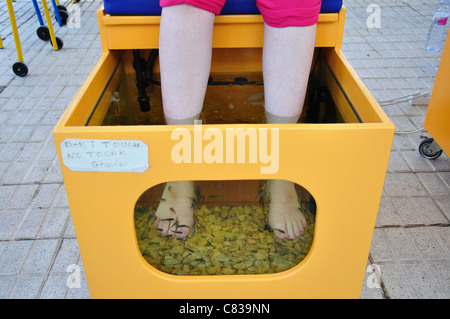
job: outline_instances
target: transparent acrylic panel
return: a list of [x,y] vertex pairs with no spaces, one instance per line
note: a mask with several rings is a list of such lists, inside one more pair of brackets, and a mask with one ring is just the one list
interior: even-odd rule
[[[266,123],[264,108],[264,85],[261,71],[246,70],[244,65],[241,70],[229,73],[223,72],[211,72],[206,94],[201,119],[203,124],[262,123]],[[141,78],[144,82],[144,90],[139,90],[137,72],[129,64],[129,59],[123,58],[120,70],[114,77],[120,79],[109,82],[116,87],[103,90],[111,93],[102,97],[98,101],[110,100],[110,106],[100,124],[106,126],[115,125],[164,125],[165,121],[163,112],[160,81],[158,72],[143,72]],[[337,107],[336,102],[329,89],[340,91],[340,85],[327,67],[326,62],[317,50],[313,62],[302,114],[298,123],[339,123],[350,122],[341,116],[339,109],[351,109],[351,104],[342,90],[338,95],[340,107]],[[139,96],[147,98],[151,111],[143,112],[138,101]],[[143,61],[143,66],[147,63]]]
[[264,189],[264,181],[248,180],[239,181],[206,181],[196,182],[195,200],[194,205],[195,225],[186,239],[161,235],[155,227],[154,219],[164,188],[163,183],[151,188],[144,193],[137,202],[135,208],[135,222],[137,242],[142,255],[150,265],[163,272],[175,275],[223,275],[268,274],[281,272],[289,269],[300,263],[307,255],[311,247],[314,235],[315,217],[315,202],[311,195],[302,187],[295,185],[299,201],[299,207],[307,222],[307,226],[303,235],[295,239],[279,239],[267,224],[269,206]]

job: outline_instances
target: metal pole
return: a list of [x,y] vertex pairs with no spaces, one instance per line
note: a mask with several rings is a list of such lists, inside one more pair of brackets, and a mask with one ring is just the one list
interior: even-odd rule
[[56,40],[56,39],[52,25],[51,19],[48,8],[46,0],[42,0],[42,3],[45,15],[49,30],[52,43],[52,45],[55,51],[59,51],[58,46]]
[[11,0],[6,0],[10,19],[12,30],[14,37],[18,60],[23,63],[24,61],[21,46],[20,44],[20,40],[17,27],[14,11]]

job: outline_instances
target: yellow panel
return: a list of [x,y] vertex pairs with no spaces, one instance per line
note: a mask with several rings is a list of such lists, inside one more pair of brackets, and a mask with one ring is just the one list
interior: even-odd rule
[[[112,49],[144,49],[157,48],[158,44],[160,16],[110,16],[99,10],[98,14],[102,41],[102,47]],[[261,15],[221,15],[216,17],[213,36],[213,47],[219,48],[262,47],[263,43],[263,37],[264,23]],[[345,15],[345,8],[342,8],[340,13],[332,13],[320,14],[317,26],[316,46],[325,47],[332,47],[339,46],[342,40],[343,26]]]
[[450,42],[448,35],[442,55],[441,60],[436,77],[425,120],[425,127],[441,148],[448,154],[450,154],[450,92],[449,88],[450,86],[449,82],[450,66]]
[[103,54],[91,73],[90,74],[72,102],[71,106],[78,105],[83,106],[78,108],[70,107],[68,108],[69,112],[64,113],[62,120],[67,119],[67,125],[72,125],[76,126],[81,125],[86,125],[92,112],[93,107],[101,96],[102,92],[112,73],[112,71],[118,64],[118,54],[113,52],[108,52]]
[[[62,164],[62,170],[87,279],[92,297],[211,298],[310,298],[359,297],[389,154],[392,131],[380,128],[366,128],[360,129],[356,126],[338,125],[280,125],[280,170],[269,178],[290,180],[302,185],[312,193],[317,203],[316,233],[310,253],[302,263],[286,272],[270,275],[212,277],[182,276],[175,277],[155,270],[143,259],[137,247],[134,231],[134,205],[141,194],[150,187],[168,180],[224,180],[266,178],[260,174],[260,163],[248,165],[226,163],[222,164],[176,164],[171,160],[170,153],[174,143],[171,139],[172,127],[117,128],[113,131],[100,129],[90,132],[55,134],[55,141],[61,161],[59,146],[66,138],[111,139],[139,140],[150,146],[149,158],[150,168],[144,173],[114,173],[72,172]],[[201,130],[212,127],[219,128],[224,135],[226,129],[240,128],[269,129],[276,127],[268,125],[233,125],[205,126]],[[292,148],[292,141],[300,141],[297,148]],[[306,148],[310,152],[307,156],[303,153]],[[193,134],[193,127],[185,127]],[[114,277],[114,285],[109,284]]]
[[364,123],[378,123],[380,122],[392,124],[377,102],[363,82],[359,77],[348,61],[340,51],[331,50],[327,50],[323,52],[326,57],[327,64],[332,72],[334,77],[339,80],[344,89],[344,91],[354,106],[356,112]]

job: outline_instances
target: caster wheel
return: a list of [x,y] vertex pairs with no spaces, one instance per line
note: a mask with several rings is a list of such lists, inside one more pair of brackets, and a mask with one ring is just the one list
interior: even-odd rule
[[14,73],[18,76],[22,77],[26,76],[28,72],[28,68],[25,63],[21,62],[16,62],[12,67]]
[[[58,37],[56,37],[56,42],[58,50],[59,50],[63,47],[63,43],[62,39],[61,39]],[[51,40],[50,42],[53,48],[53,44]]]
[[436,151],[436,150],[431,147],[430,147],[434,140],[433,138],[426,138],[420,143],[419,147],[419,151],[420,155],[427,159],[431,160],[434,159],[438,158],[442,153],[442,149]]
[[61,5],[57,5],[58,12],[59,11],[63,11],[67,12],[67,8],[65,6]]
[[47,26],[42,26],[38,28],[36,32],[38,37],[42,40],[44,41],[48,41],[50,38],[50,34]]
[[61,19],[61,24],[66,26],[67,22],[69,16],[68,12],[63,10],[59,10],[59,14]]

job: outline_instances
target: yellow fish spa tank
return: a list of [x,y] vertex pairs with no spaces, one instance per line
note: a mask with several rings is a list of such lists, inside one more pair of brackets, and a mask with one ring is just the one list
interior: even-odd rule
[[[90,294],[95,298],[359,298],[390,152],[394,127],[341,52],[345,13],[343,6],[338,12],[320,14],[317,30],[316,46],[303,114],[297,124],[266,124],[264,113],[264,100],[261,64],[263,29],[262,17],[257,14],[217,16],[214,31],[212,68],[201,119],[193,125],[165,125],[162,107],[158,57],[159,16],[129,15],[110,15],[102,9],[97,12],[102,45],[103,54],[54,130],[54,137]],[[194,181],[195,192],[190,201],[195,221],[188,237],[183,239],[161,235],[154,225],[155,213],[164,198],[165,187],[176,181]],[[267,224],[270,197],[267,192],[267,184],[274,180],[286,180],[294,183],[300,209],[304,214],[307,226],[303,235],[295,239],[279,239]]]

